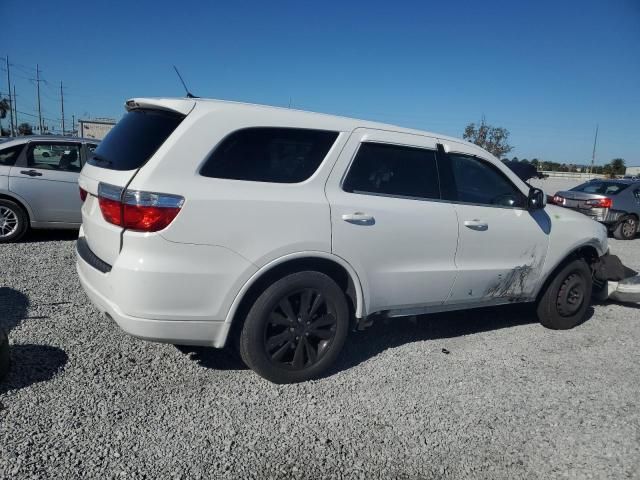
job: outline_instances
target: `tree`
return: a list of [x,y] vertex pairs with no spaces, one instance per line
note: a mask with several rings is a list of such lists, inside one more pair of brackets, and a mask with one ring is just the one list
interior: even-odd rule
[[25,122],[26,123],[21,123],[18,127],[18,131],[20,135],[33,135],[33,128],[30,124]]
[[610,164],[611,168],[611,173],[614,175],[624,175],[626,171],[626,168],[624,159],[618,158],[611,160]]
[[473,143],[488,151],[498,158],[502,158],[514,148],[508,144],[509,133],[507,129],[500,127],[495,127],[488,125],[483,117],[479,125],[471,122],[465,129],[463,136],[464,139]]

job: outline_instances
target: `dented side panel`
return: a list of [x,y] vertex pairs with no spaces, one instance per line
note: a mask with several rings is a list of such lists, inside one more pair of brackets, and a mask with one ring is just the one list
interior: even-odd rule
[[[461,221],[458,250],[456,256],[458,275],[447,303],[454,304],[500,303],[526,301],[533,297],[542,276],[550,236],[550,220],[544,210],[530,211],[520,209],[500,208],[485,206],[458,204],[456,208]],[[463,221],[477,219],[488,225],[485,231],[466,228]]]

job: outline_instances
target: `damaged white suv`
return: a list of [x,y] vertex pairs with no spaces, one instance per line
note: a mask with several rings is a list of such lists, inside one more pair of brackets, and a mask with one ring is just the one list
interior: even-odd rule
[[236,342],[244,361],[257,373],[274,382],[295,382],[317,377],[332,364],[343,347],[349,328],[365,327],[372,319],[521,302],[535,302],[541,324],[554,329],[569,329],[583,320],[593,291],[591,265],[607,252],[607,229],[582,214],[546,204],[544,193],[525,184],[498,160],[475,145],[440,135],[358,120],[287,109],[203,99],[136,99],[126,102],[128,112],[99,146],[80,174],[83,224],[77,246],[79,279],[93,303],[132,335],[148,340],[219,347]]

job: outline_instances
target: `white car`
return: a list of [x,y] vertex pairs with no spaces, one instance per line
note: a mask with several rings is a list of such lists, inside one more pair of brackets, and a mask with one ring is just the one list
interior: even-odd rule
[[235,341],[246,364],[272,382],[295,382],[317,377],[334,362],[345,342],[349,328],[365,327],[373,318],[402,316],[520,302],[535,302],[541,324],[554,329],[569,329],[584,320],[592,290],[591,265],[607,252],[607,229],[579,213],[546,204],[542,191],[529,187],[492,155],[472,144],[446,136],[376,123],[288,109],[204,99],[134,99],[126,102],[127,114],[106,137],[83,168],[78,182],[86,198],[82,208],[83,223],[77,245],[77,268],[81,283],[93,303],[131,335],[154,341],[222,347]]

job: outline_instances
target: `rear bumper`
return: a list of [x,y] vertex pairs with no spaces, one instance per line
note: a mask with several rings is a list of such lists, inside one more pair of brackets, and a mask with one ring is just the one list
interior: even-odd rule
[[177,321],[137,318],[122,313],[116,305],[111,302],[95,288],[89,278],[93,275],[86,270],[94,268],[79,258],[77,264],[77,270],[80,282],[90,300],[99,311],[115,321],[120,328],[127,333],[138,338],[150,341],[177,344],[212,346],[220,348],[224,346],[230,325],[222,321]]
[[606,208],[601,208],[583,209],[565,206],[564,208],[568,208],[583,214],[594,220],[604,224],[608,226],[612,226],[616,224],[619,220],[625,213],[621,211],[614,210]]
[[[256,268],[244,259],[231,251],[217,247],[178,244],[147,236],[138,238],[127,238],[120,254],[112,266],[97,264],[87,251],[88,245],[84,243],[85,250],[77,255],[77,270],[81,285],[94,305],[103,313],[108,315],[127,333],[146,340],[178,344],[224,347],[231,324],[225,322],[226,316],[244,278],[253,274]],[[84,235],[80,230],[79,246],[85,242]]]

